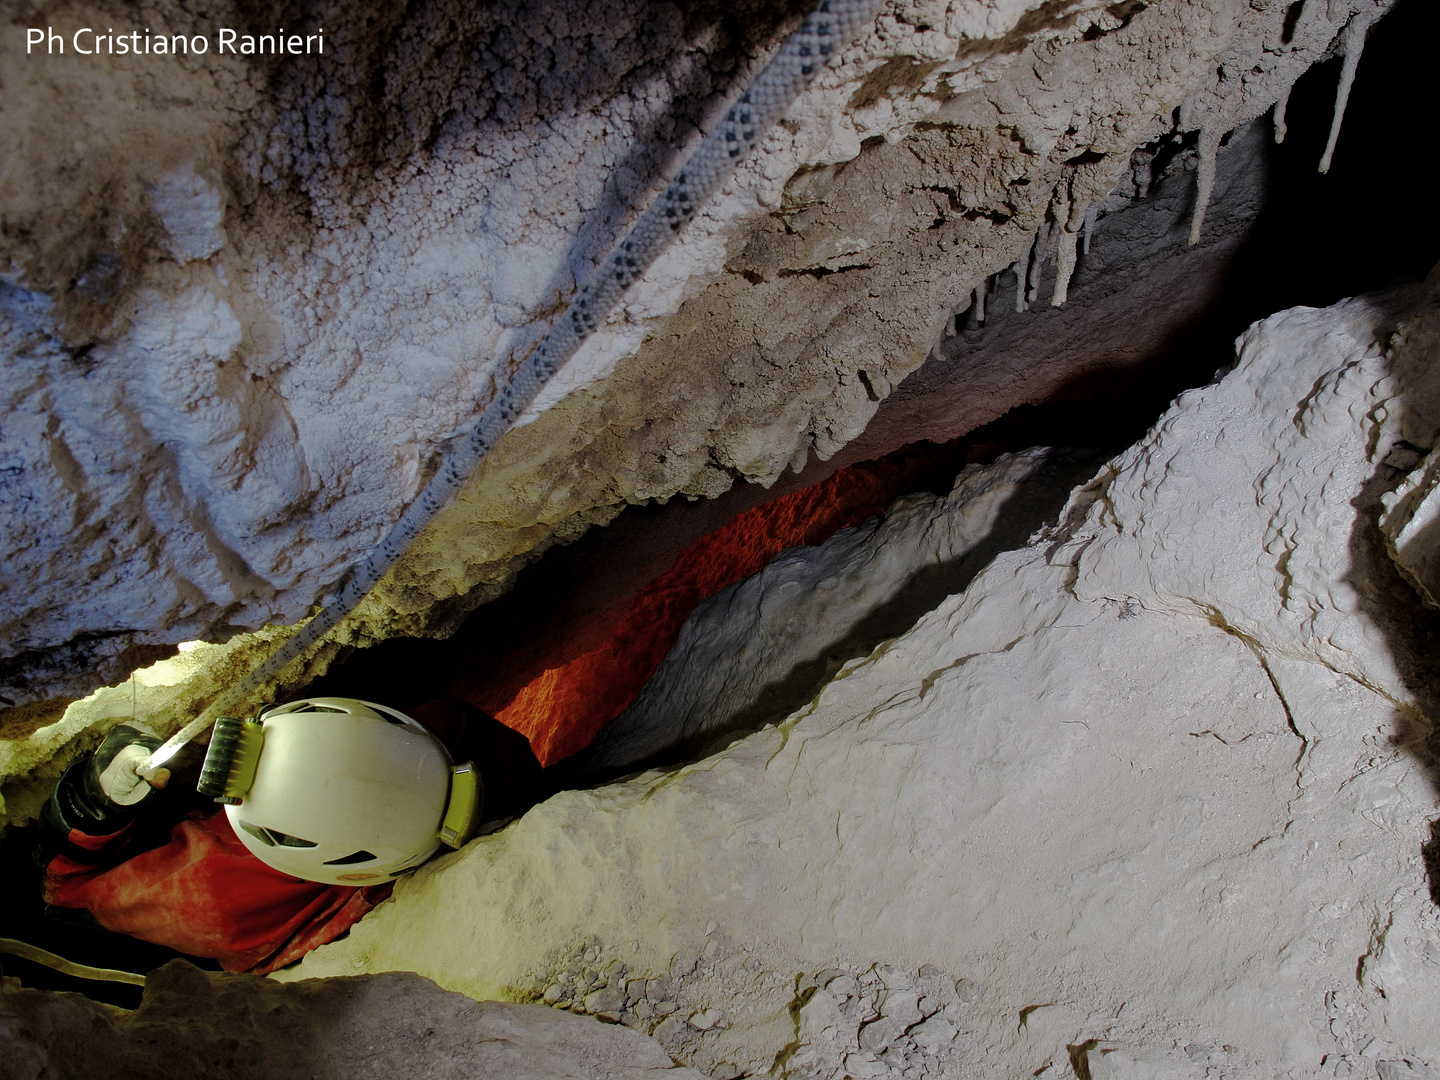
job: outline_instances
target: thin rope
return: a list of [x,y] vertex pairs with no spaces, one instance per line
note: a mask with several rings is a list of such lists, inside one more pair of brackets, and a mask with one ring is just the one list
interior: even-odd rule
[[5,953],[40,964],[67,975],[90,980],[114,982],[140,986],[145,984],[145,976],[130,972],[113,969],[98,968],[75,963],[48,951],[15,939],[0,937],[0,953]]
[[551,379],[605,320],[631,285],[639,279],[795,99],[812,83],[817,73],[874,20],[883,0],[822,0],[689,158],[681,171],[590,276],[564,314],[487,407],[468,436],[455,448],[387,536],[371,551],[342,588],[307,624],[149,757],[140,772],[151,773],[222,714],[277,677],[359,604],[424,530],[462,490],[477,467]]

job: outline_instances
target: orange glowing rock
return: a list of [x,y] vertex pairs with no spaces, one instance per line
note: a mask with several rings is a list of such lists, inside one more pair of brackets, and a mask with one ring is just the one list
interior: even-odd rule
[[497,716],[504,723],[527,736],[541,762],[548,765],[583,749],[609,721],[622,712],[635,698],[677,639],[682,625],[701,600],[758,571],[785,548],[821,543],[840,529],[883,511],[916,469],[915,462],[902,454],[841,469],[824,481],[743,512],[715,532],[683,551],[669,568],[640,590],[604,645],[545,672],[525,686]]

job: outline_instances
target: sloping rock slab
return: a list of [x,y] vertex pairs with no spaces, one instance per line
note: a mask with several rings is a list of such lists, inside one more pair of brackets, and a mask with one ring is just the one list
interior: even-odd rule
[[626,771],[672,756],[682,747],[694,747],[783,717],[805,702],[844,661],[868,654],[881,640],[907,631],[921,615],[961,588],[999,551],[1023,546],[1029,535],[1064,505],[1069,488],[1092,473],[1091,455],[1073,455],[1037,448],[984,465],[966,466],[947,497],[918,493],[901,497],[882,515],[840,532],[821,545],[798,546],[780,554],[765,569],[703,601],[682,628],[679,640],[633,704],[611,722],[581,758],[584,768]]
[[526,1080],[666,1078],[692,1080],[699,1074],[674,1064],[657,1043],[639,1032],[566,1014],[543,1006],[473,1001],[410,972],[282,984],[252,976],[207,974],[182,961],[172,961],[148,977],[143,1004],[132,1014],[76,995],[25,989],[9,978],[0,989],[0,1074],[11,1080],[80,1076],[255,1080],[423,1076],[430,1080]]

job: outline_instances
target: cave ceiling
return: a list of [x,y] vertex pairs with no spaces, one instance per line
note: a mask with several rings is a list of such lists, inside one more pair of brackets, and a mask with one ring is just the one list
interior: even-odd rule
[[[644,6],[618,0],[607,5],[357,7],[306,9],[328,32],[326,59],[216,57],[158,68],[57,57],[31,64],[6,37],[11,100],[0,119],[8,171],[3,200],[3,487],[10,533],[0,610],[7,731],[47,731],[36,744],[8,743],[7,775],[39,769],[93,720],[56,720],[67,703],[193,641],[216,643],[170,661],[183,671],[151,705],[161,727],[193,713],[314,607],[396,518],[605,250],[804,13],[802,4]],[[1342,57],[1391,6],[1369,0],[885,3],[873,27],[829,68],[591,339],[368,600],[271,697],[323,673],[339,650],[400,635],[443,635],[511,586],[519,569],[635,505],[718,498],[736,486],[778,489],[915,439],[953,438],[1024,405],[1152,358],[1207,302],[1206,288],[1249,235],[1235,143],[1315,65]],[[1068,278],[1092,246],[1124,233],[1122,212],[1178,174],[1149,248],[1139,239],[1101,276]],[[178,4],[154,4],[147,18],[177,33],[216,19]],[[990,295],[989,345],[974,346],[976,288]],[[107,6],[57,5],[54,21],[103,20]],[[1012,313],[1017,265],[1029,288],[1025,323]],[[244,13],[251,22],[297,16],[278,6]]]

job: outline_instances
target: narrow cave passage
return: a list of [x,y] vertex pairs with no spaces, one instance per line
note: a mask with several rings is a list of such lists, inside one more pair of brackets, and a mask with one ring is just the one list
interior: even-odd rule
[[[470,614],[456,634],[443,640],[397,638],[342,656],[324,676],[288,696],[344,695],[379,701],[407,710],[435,697],[462,697],[523,734],[568,787],[582,788],[647,767],[694,763],[734,738],[778,720],[813,698],[843,664],[865,656],[961,589],[1000,552],[1019,548],[1106,459],[1141,439],[1179,393],[1208,384],[1234,360],[1234,339],[1256,320],[1296,305],[1322,308],[1343,298],[1424,279],[1440,255],[1440,231],[1427,184],[1394,163],[1423,127],[1434,94],[1425,48],[1440,32],[1440,8],[1423,0],[1404,0],[1376,26],[1366,47],[1332,170],[1318,175],[1342,61],[1338,56],[1310,70],[1290,93],[1284,144],[1274,144],[1268,116],[1229,134],[1220,150],[1217,185],[1198,247],[1184,242],[1195,198],[1196,135],[1169,138],[1145,148],[1146,191],[1102,214],[1061,309],[1047,306],[1055,262],[1040,265],[1039,302],[1017,312],[1015,275],[1005,270],[989,277],[984,317],[968,297],[958,297],[926,363],[884,399],[866,431],[825,462],[814,457],[767,489],[741,483],[714,500],[637,505],[523,569],[508,592]],[[664,712],[666,659],[699,665],[684,636],[732,597],[762,595],[759,576],[806,563],[822,545],[899,524],[928,500],[943,501],[963,470],[1004,469],[1033,447],[1056,448],[1020,495],[1005,501],[984,540],[959,557],[926,562],[830,636],[819,654],[802,656],[717,725],[659,743],[631,736]],[[4,931],[93,965],[146,972],[175,953],[90,927],[46,918],[29,864],[31,829],[17,828],[0,840]],[[81,991],[98,1000],[134,1008],[139,990],[80,982],[7,957],[5,967],[28,986]],[[1435,824],[1418,860],[1433,902],[1440,902],[1440,824]],[[1087,1043],[1068,1045],[1074,1073],[1088,1076]],[[759,664],[736,646],[725,660]],[[791,621],[809,619],[813,610],[797,603]],[[826,989],[821,977],[801,992]]]

